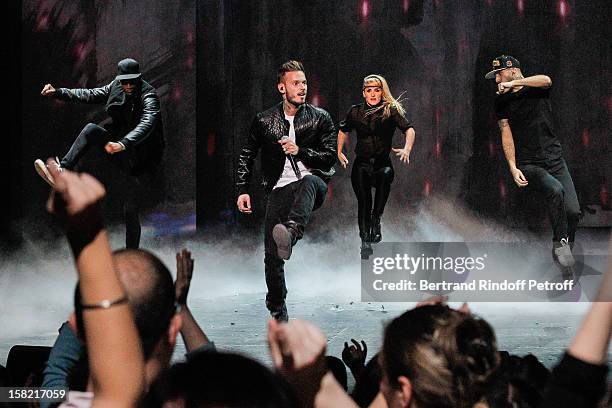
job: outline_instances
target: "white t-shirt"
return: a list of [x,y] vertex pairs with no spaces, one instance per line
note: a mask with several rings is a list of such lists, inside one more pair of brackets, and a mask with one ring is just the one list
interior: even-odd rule
[[[285,186],[298,180],[298,179],[294,171],[288,158],[286,158],[284,168],[282,173],[278,181],[274,187],[274,189],[280,188]],[[294,116],[289,116],[285,114],[285,119],[289,121],[290,125],[289,130],[289,139],[295,142]],[[302,177],[303,177],[312,173],[306,168],[304,164],[294,156],[295,161],[300,171]]]

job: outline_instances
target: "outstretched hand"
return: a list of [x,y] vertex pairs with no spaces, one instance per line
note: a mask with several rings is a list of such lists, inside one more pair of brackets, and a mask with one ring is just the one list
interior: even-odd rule
[[364,367],[367,355],[367,347],[366,343],[362,339],[361,345],[354,339],[350,339],[353,345],[349,346],[347,342],[344,343],[344,348],[342,352],[342,359],[345,364],[354,372]]
[[191,281],[193,275],[194,261],[191,256],[191,252],[185,249],[183,249],[176,254],[177,270],[177,275],[175,283],[175,295],[178,305],[185,305],[186,303]]
[[349,162],[346,156],[342,152],[338,152],[338,159],[340,163],[341,166],[346,169]]
[[410,158],[410,152],[411,151],[406,148],[400,148],[402,149],[396,148],[392,148],[393,152],[399,157],[400,161],[404,163],[409,164]]

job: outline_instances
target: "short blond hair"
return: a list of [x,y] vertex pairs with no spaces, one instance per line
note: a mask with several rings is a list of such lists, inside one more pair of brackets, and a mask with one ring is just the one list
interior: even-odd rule
[[290,72],[301,71],[305,73],[304,67],[302,63],[296,60],[289,60],[281,65],[277,73],[277,83],[280,83],[285,74],[285,73]]

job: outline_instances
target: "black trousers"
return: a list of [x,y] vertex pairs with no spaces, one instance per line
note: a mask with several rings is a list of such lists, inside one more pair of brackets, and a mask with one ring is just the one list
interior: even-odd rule
[[[372,217],[378,217],[382,216],[390,191],[390,187],[394,177],[394,171],[388,155],[382,157],[366,158],[357,157],[353,165],[351,175],[351,180],[353,189],[357,198],[358,206],[358,221],[360,237],[365,238],[369,232]],[[376,188],[374,200],[372,198],[372,188]]]
[[534,191],[544,197],[546,204],[553,231],[553,241],[557,242],[564,238],[568,238],[569,242],[574,242],[575,236],[580,214],[580,207],[573,182],[564,159],[561,159],[546,165],[535,165],[531,164],[519,165],[518,168],[522,171],[528,182],[526,189]]
[[313,175],[306,175],[302,179],[272,191],[268,197],[264,225],[265,255],[264,259],[265,269],[265,277],[268,290],[266,297],[266,306],[271,311],[276,311],[284,304],[287,292],[284,273],[284,260],[277,256],[277,247],[272,235],[272,230],[276,224],[293,221],[303,228],[308,224],[313,211],[317,209],[323,204],[327,191],[327,185],[320,177]]
[[[119,153],[115,155],[109,155],[109,160],[120,168],[122,172],[128,176],[128,182],[127,195],[124,204],[124,219],[126,231],[126,248],[138,248],[141,236],[141,228],[139,216],[140,199],[144,185],[151,182],[152,176],[147,174],[143,175],[135,176],[131,174],[128,161],[124,153]],[[72,145],[68,152],[60,161],[61,166],[72,171],[76,169],[80,159],[85,155],[90,148],[95,147],[103,148],[106,143],[114,140],[113,136],[104,128],[96,124],[88,123],[82,130]]]

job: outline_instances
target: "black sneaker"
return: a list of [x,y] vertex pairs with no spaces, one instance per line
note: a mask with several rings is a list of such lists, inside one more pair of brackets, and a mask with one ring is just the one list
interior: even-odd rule
[[292,229],[281,223],[275,225],[272,232],[273,238],[276,244],[277,248],[277,253],[278,257],[284,260],[288,260],[291,256],[293,244],[297,241],[296,240]]
[[567,238],[562,238],[559,243],[555,242],[553,246],[553,258],[557,260],[561,266],[568,268],[568,267],[572,267],[575,263],[575,261],[571,251],[570,245]]
[[288,314],[287,308],[285,303],[283,303],[282,306],[275,310],[270,312],[271,317],[280,322],[288,322],[289,319]]

